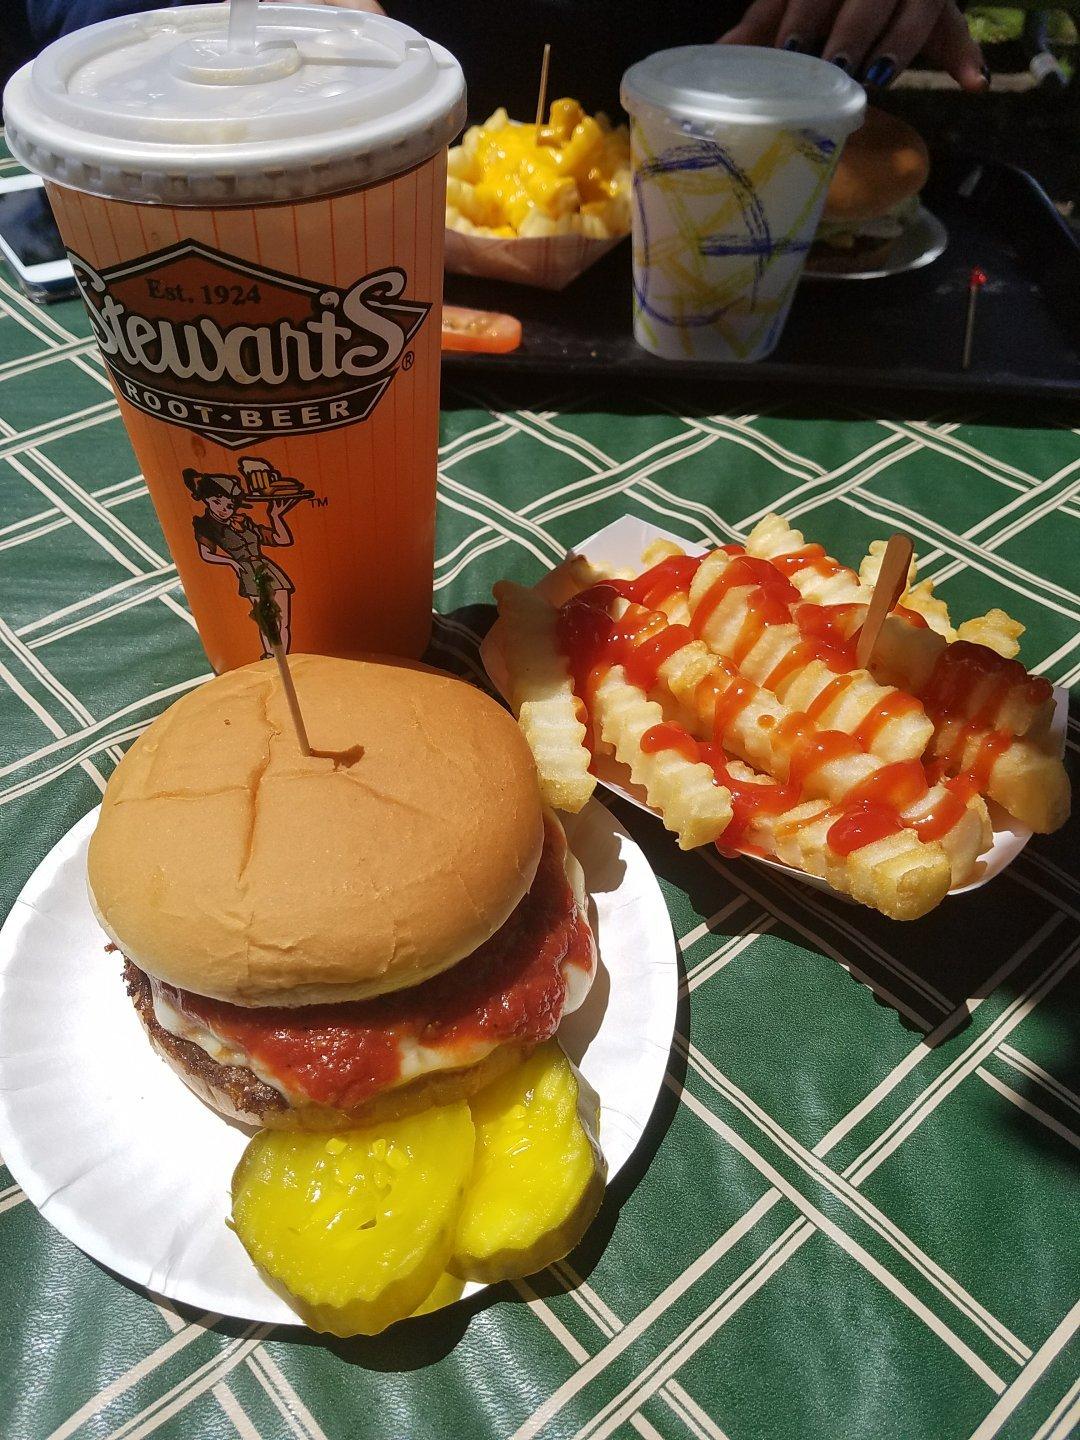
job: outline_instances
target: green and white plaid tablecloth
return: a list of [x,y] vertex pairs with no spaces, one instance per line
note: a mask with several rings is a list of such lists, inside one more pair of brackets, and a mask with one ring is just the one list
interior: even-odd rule
[[[664,1096],[646,1139],[579,1251],[547,1273],[371,1341],[341,1342],[179,1310],[119,1281],[50,1229],[0,1169],[0,1435],[6,1440],[169,1437],[322,1440],[519,1436],[686,1440],[959,1440],[996,1435],[1061,1440],[1080,1422],[1080,1259],[1076,1183],[1080,1161],[1080,896],[1075,828],[1032,845],[1004,878],[913,925],[899,926],[745,862],[680,852],[653,820],[615,804],[657,870],[685,964],[685,996]],[[435,662],[472,673],[494,579],[535,580],[571,543],[625,512],[714,543],[737,537],[775,506],[844,558],[858,559],[870,539],[902,526],[958,618],[1001,604],[1025,623],[1024,659],[1056,682],[1080,679],[1080,438],[1064,425],[960,411],[915,419],[845,409],[692,407],[664,397],[537,389],[523,409],[456,386],[446,394],[440,469]],[[156,713],[207,675],[207,666],[79,307],[35,308],[0,279],[0,914],[50,847],[95,801],[122,751]]]

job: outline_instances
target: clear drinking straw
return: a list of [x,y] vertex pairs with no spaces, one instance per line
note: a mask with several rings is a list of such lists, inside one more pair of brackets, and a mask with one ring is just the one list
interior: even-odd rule
[[258,7],[258,0],[229,0],[228,48],[230,51],[251,52],[256,49],[256,31]]

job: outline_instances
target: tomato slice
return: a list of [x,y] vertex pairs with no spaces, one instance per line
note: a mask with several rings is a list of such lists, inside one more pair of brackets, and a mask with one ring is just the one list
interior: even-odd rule
[[507,353],[519,348],[522,338],[521,322],[509,314],[485,311],[444,304],[442,314],[442,350],[447,351],[464,351],[488,353]]

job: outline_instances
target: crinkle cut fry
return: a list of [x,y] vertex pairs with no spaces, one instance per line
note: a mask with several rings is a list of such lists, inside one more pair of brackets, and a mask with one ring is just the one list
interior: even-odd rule
[[936,728],[930,751],[931,758],[940,760],[949,774],[973,772],[980,776],[982,791],[1011,815],[1036,833],[1050,833],[1060,828],[1070,816],[1071,790],[1068,774],[1060,757],[1028,738],[1010,737],[1005,732],[975,729],[959,720],[941,720]]
[[[755,585],[736,585],[727,592],[700,629],[701,636],[717,654],[734,656],[738,671],[762,687],[773,691],[791,710],[811,711],[820,727],[855,735],[879,713],[883,721],[873,726],[865,747],[886,762],[920,758],[932,733],[932,724],[918,703],[897,703],[897,690],[877,684],[866,671],[853,669],[838,677],[822,660],[805,657],[808,646],[795,620],[765,624],[746,652],[742,653]],[[696,617],[713,584],[719,581],[733,558],[719,551],[706,555],[690,588],[690,614]]]
[[[828,748],[828,737],[802,716],[782,705],[774,695],[731,671],[700,640],[689,639],[661,662],[657,676],[687,716],[692,716],[694,733],[721,745],[744,762],[782,782],[788,781],[793,758],[801,749],[826,757],[805,772],[806,794],[839,805],[886,767],[883,761],[859,749],[853,741]],[[971,878],[977,858],[990,841],[990,825],[984,802],[976,795],[961,810],[938,784],[897,813],[904,825],[916,826],[944,803],[959,811],[955,821],[936,841],[915,843],[946,857],[951,883],[960,884]],[[664,615],[618,601],[612,611],[619,619],[632,621],[634,646],[647,644],[666,628]],[[718,736],[715,723],[718,705],[724,725]]]
[[534,756],[542,798],[552,807],[575,813],[583,808],[595,790],[596,779],[590,772],[590,755],[585,743],[586,728],[580,719],[568,663],[559,649],[556,636],[557,612],[540,594],[508,581],[501,581],[493,588],[504,628],[504,647],[509,676],[511,705]]
[[[808,557],[806,566],[787,576],[808,602],[820,604],[868,604],[869,594],[855,571],[824,555],[822,550],[819,563]],[[778,557],[791,555],[809,548],[802,533],[792,527],[779,515],[773,513],[766,516],[753,527],[746,541],[746,552],[756,558],[774,560]]]
[[[1046,733],[1053,715],[1053,695],[1013,661],[1013,669],[1004,669],[1004,663],[994,664],[991,675],[957,697],[957,713],[968,719],[982,718],[983,723],[1015,735],[1037,737]],[[947,666],[960,658],[943,636],[894,614],[887,617],[877,640],[870,671],[880,683],[894,685],[922,698],[940,678],[939,663],[945,655]],[[803,568],[784,567],[788,579],[810,603],[865,605],[870,598],[855,573],[824,557],[820,571],[812,560]],[[805,550],[804,537],[777,515],[769,515],[755,526],[747,540],[747,553],[771,561]],[[852,631],[862,625],[862,611],[853,611],[846,621]],[[992,700],[994,714],[985,714]],[[1001,677],[1013,677],[1007,685]],[[995,660],[1004,662],[994,650]]]
[[828,845],[828,833],[837,816],[836,810],[823,800],[809,800],[782,814],[757,816],[747,827],[746,838],[763,851],[789,865],[824,879],[832,888],[896,920],[918,919],[939,904],[950,887],[950,868],[941,847],[922,844],[913,832],[904,828],[845,855],[839,855]]
[[648,699],[644,691],[629,682],[621,665],[612,665],[596,680],[588,700],[592,722],[604,741],[613,747],[617,759],[629,768],[633,781],[645,790],[649,805],[660,813],[666,827],[677,835],[680,848],[688,849],[717,840],[730,822],[732,811],[729,791],[717,783],[711,768],[702,761],[694,761],[671,749],[647,753],[641,746],[645,733],[665,720],[660,704]]
[[954,638],[980,644],[1005,658],[1015,658],[1020,650],[1019,638],[1024,632],[1026,627],[1002,609],[993,607],[984,614],[961,623]]
[[[744,839],[795,868],[821,877],[836,889],[896,920],[919,918],[940,902],[950,885],[950,864],[942,846],[923,844],[913,832],[903,828],[842,857],[827,844],[828,833],[839,811],[825,800],[811,800],[779,816],[762,815],[751,820]],[[717,786],[710,766],[688,759],[674,749],[645,753],[640,743],[647,731],[664,720],[662,707],[629,682],[621,665],[614,665],[601,676],[589,700],[594,724],[622,762],[629,765],[634,782],[644,786],[650,805],[660,810],[668,828],[677,831],[682,849],[722,836],[731,818],[730,790]],[[701,826],[691,795],[696,789],[705,799],[722,796],[727,815],[717,836]],[[687,789],[676,803],[663,792],[670,780]],[[701,658],[695,646],[690,663]]]
[[[928,579],[916,582],[917,567],[914,557],[910,561],[905,589],[900,596],[900,602],[906,609],[919,613],[929,626],[951,642],[958,637],[952,626],[946,602],[934,593],[934,582]],[[884,540],[871,541],[867,554],[859,565],[858,578],[867,591],[871,591],[877,583],[888,542]]]
[[[923,630],[892,614],[882,626],[872,662],[874,672],[884,677],[911,677],[907,687],[924,698],[928,712],[936,722],[946,709],[951,716],[1037,741],[1048,733],[1054,712],[1053,692],[1049,684],[1029,674],[1017,660],[1004,658],[991,649],[963,639],[944,645],[932,631]],[[986,672],[967,685],[961,679],[974,652],[986,661]],[[934,697],[944,692],[950,696],[944,707]]]
[[[1042,833],[1058,828],[1069,813],[1069,782],[1060,761],[1039,744],[1018,740],[996,755],[982,790],[1019,820]],[[960,732],[964,754],[945,767],[945,774],[955,775],[975,767],[988,731],[938,718],[927,754],[930,759],[941,759],[953,752]],[[990,838],[989,816],[975,803],[959,830],[950,831],[945,838],[953,865],[954,883],[961,883],[979,853],[986,848]],[[678,592],[662,601],[663,612],[675,623],[685,623],[690,614],[683,595]],[[785,699],[799,698],[809,704],[820,690],[813,680],[809,688],[802,678],[784,687]],[[642,556],[643,563],[654,564],[681,551],[670,542],[664,541],[652,545]],[[775,774],[777,769],[760,750],[754,752],[736,751],[744,758]],[[828,784],[816,786],[816,793],[832,797],[838,792]],[[786,544],[801,539],[798,533],[783,529]],[[930,809],[940,792],[936,788],[929,801]],[[755,650],[751,660],[761,663],[761,654]],[[830,718],[831,728],[837,728],[834,710]],[[769,632],[769,645],[775,647],[775,637]],[[768,649],[769,664],[776,656]],[[850,627],[857,628],[857,616]]]

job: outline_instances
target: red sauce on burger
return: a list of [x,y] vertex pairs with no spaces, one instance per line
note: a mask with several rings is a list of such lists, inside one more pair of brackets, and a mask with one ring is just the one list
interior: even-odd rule
[[300,1007],[242,1007],[157,983],[164,998],[177,1010],[211,1030],[221,1040],[244,1052],[258,1069],[277,1080],[284,1090],[321,1105],[347,1109],[358,1106],[401,1079],[401,1042],[461,1051],[461,1065],[474,1063],[476,1045],[537,1044],[554,1034],[563,1013],[567,987],[563,967],[572,964],[591,974],[595,959],[592,939],[563,866],[564,841],[549,822],[542,856],[532,887],[503,926],[470,956],[421,984],[365,1000]]

